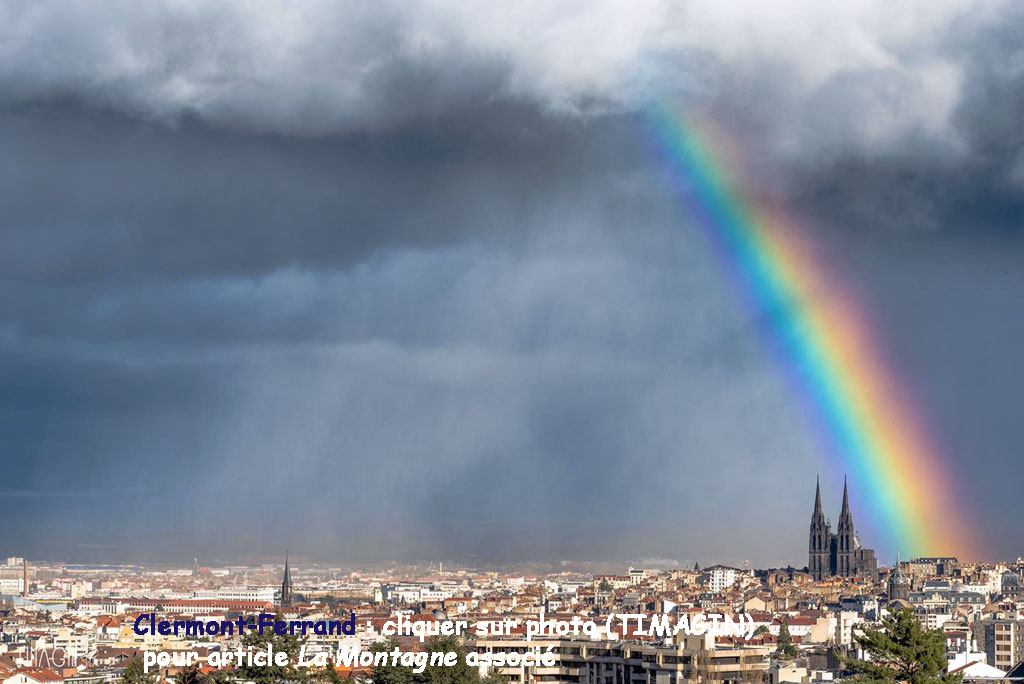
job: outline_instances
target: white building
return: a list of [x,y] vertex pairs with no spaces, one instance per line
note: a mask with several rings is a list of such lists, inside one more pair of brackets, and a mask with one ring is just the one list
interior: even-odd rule
[[194,592],[193,598],[204,600],[237,601],[256,601],[266,603],[274,603],[276,588],[272,587],[243,586],[239,587],[229,586],[211,590],[201,590]]
[[835,637],[836,643],[845,646],[853,644],[853,629],[857,625],[864,621],[856,611],[840,611],[835,614],[836,623],[835,630]]
[[717,565],[709,568],[705,571],[707,575],[707,585],[712,592],[720,592],[733,586],[736,582],[738,570],[727,566]]
[[0,594],[21,594],[24,588],[23,577],[9,577],[7,578],[0,578]]
[[1005,676],[1005,672],[986,663],[986,654],[977,652],[964,652],[955,654],[948,659],[947,672],[951,674],[962,674],[965,679],[1000,679]]

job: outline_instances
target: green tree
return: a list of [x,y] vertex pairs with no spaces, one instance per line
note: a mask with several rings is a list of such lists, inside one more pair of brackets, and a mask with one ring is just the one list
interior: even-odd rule
[[[472,667],[466,663],[467,650],[464,644],[455,636],[437,636],[424,641],[423,650],[428,653],[440,652],[444,653],[453,652],[457,653],[457,660],[453,666],[429,665],[420,673],[414,673],[411,667],[387,665],[375,668],[371,684],[502,684],[503,680],[495,671],[481,678],[477,668]],[[371,649],[375,652],[391,652],[398,644],[394,641],[374,643]]]
[[214,670],[203,676],[202,684],[234,684],[234,681],[231,672],[228,670]]
[[175,675],[174,680],[175,684],[204,684],[206,678],[197,665],[193,665],[182,670]]
[[925,630],[910,609],[906,609],[885,620],[880,630],[867,629],[855,638],[856,642],[869,655],[870,661],[846,657],[842,658],[844,666],[852,673],[859,676],[857,684],[894,684],[898,682],[909,684],[959,684],[962,676],[946,674],[945,639],[941,630]]
[[776,652],[779,657],[783,659],[793,659],[797,654],[797,650],[793,643],[789,630],[787,621],[783,620],[781,625],[778,639]]
[[436,665],[429,666],[414,679],[420,684],[478,684],[480,679],[478,669],[470,666],[466,662],[467,649],[456,636],[439,636],[428,639],[424,645],[424,650],[429,653],[438,652],[456,652],[458,656],[456,662],[453,666]]
[[[265,629],[262,634],[255,630],[248,631],[241,639],[242,648],[252,647],[253,651],[264,650],[270,645],[275,653],[284,652],[288,654],[288,664],[283,666],[272,664],[266,666],[242,665],[236,669],[242,679],[249,680],[257,684],[276,684],[284,680],[295,682],[306,682],[309,678],[310,668],[297,666],[300,649],[306,640],[298,635],[276,635],[272,629]],[[283,616],[277,615],[275,620],[283,620]]]
[[491,669],[488,673],[480,678],[480,684],[505,684],[505,680],[496,669]]
[[311,679],[324,684],[344,684],[345,680],[340,676],[334,666],[334,661],[332,657],[326,666],[314,671]]
[[[371,680],[372,684],[413,684],[413,672],[411,668],[405,667],[398,665],[393,666],[389,664],[374,668],[373,675]],[[383,652],[390,652],[400,644],[395,640],[390,640],[372,643],[371,649],[374,653]]]
[[141,659],[136,658],[129,663],[121,679],[122,684],[156,684],[157,678],[155,675],[146,673],[143,663]]

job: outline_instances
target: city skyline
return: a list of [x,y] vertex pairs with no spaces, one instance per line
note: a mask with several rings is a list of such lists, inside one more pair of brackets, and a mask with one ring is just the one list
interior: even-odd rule
[[[263,676],[272,651],[277,669],[268,679],[294,679],[312,657],[335,672],[309,671],[316,679],[371,681],[379,672],[375,654],[419,653],[420,661],[440,647],[460,648],[470,669],[459,676],[471,684],[486,676],[496,682],[547,681],[580,684],[596,679],[615,684],[647,679],[686,684],[714,681],[827,681],[839,679],[858,666],[834,654],[856,654],[863,638],[882,628],[900,640],[900,627],[927,641],[935,656],[923,666],[978,682],[1015,677],[1024,659],[1019,605],[1024,592],[1024,563],[962,563],[950,558],[913,558],[879,575],[818,578],[794,568],[760,570],[719,565],[685,568],[631,566],[627,569],[516,566],[502,569],[445,566],[346,568],[292,564],[290,554],[279,563],[258,565],[138,567],[29,564],[17,555],[0,561],[0,608],[3,612],[4,652],[0,658],[0,674],[11,684],[110,684],[135,680],[139,668],[170,681],[190,672],[231,681]],[[513,657],[534,647],[546,652],[548,660],[526,665]],[[454,633],[452,646],[442,646],[428,637]],[[283,637],[294,632],[299,641],[292,646]],[[262,663],[246,654],[267,653]]]
[[[829,562],[829,533],[832,517],[824,515],[821,498],[820,476],[815,481],[814,505],[811,518],[810,557],[803,567],[799,561],[779,562],[753,566],[749,559],[741,556],[716,557],[695,555],[687,558],[653,557],[549,559],[522,557],[506,562],[491,561],[473,556],[434,558],[410,558],[396,557],[370,560],[356,556],[348,558],[326,557],[301,553],[297,555],[286,549],[281,553],[262,553],[250,547],[244,556],[204,558],[201,564],[198,556],[191,557],[194,568],[208,562],[220,565],[278,563],[286,567],[289,558],[314,566],[339,564],[352,567],[379,567],[390,564],[402,566],[443,565],[472,568],[489,567],[504,569],[519,565],[552,566],[577,569],[603,565],[625,567],[637,566],[663,568],[681,568],[695,565],[723,565],[750,568],[805,568],[817,581],[832,576],[858,575],[861,565],[837,565],[837,550],[861,548],[860,536],[855,527],[850,510],[848,487],[844,478],[841,511],[837,519],[847,541],[839,543],[837,534],[831,534],[832,558]],[[80,562],[90,564],[173,566],[189,560],[185,557],[172,555],[164,557],[155,556],[150,552],[134,557],[119,557],[113,547],[97,546],[80,557],[69,556],[37,559],[37,562],[50,563]],[[867,549],[869,566],[875,568],[876,554],[874,549]],[[889,559],[895,566],[899,556],[899,549],[895,549],[895,559]],[[966,563],[983,559],[963,558]]]

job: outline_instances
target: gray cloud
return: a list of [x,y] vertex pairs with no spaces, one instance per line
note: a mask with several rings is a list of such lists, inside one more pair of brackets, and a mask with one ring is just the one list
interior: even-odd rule
[[[67,3],[43,6],[28,2],[6,3],[2,23],[3,69],[0,74],[8,100],[78,97],[100,106],[171,121],[193,114],[215,123],[302,134],[341,132],[417,123],[496,99],[527,99],[555,112],[593,114],[612,108],[632,108],[651,99],[684,95],[692,100],[727,95],[734,85],[724,76],[744,80],[747,91],[766,73],[778,76],[762,86],[798,113],[824,112],[849,144],[885,146],[909,132],[923,131],[938,138],[950,135],[948,118],[960,100],[965,79],[963,57],[948,48],[967,29],[1004,22],[1012,3],[908,2],[896,8],[874,1],[827,5],[789,2],[758,9],[732,0],[710,7],[664,1],[584,3],[568,0],[557,3],[524,3],[475,8],[458,2],[309,3],[286,7],[271,3]],[[779,124],[794,112],[760,111]],[[779,145],[797,143],[792,131]]]
[[[619,199],[642,188],[644,177],[655,178],[657,170],[643,167],[643,150],[636,145],[638,126],[625,116],[578,128],[516,105],[494,103],[449,119],[441,126],[310,140],[222,133],[195,122],[170,129],[92,113],[71,105],[21,108],[0,119],[0,138],[7,153],[0,165],[7,219],[1,233],[4,272],[29,279],[98,278],[121,274],[175,276],[230,272],[265,273],[289,265],[316,267],[352,265],[376,249],[401,246],[428,247],[474,237],[521,241],[536,225],[558,221],[577,233],[589,222],[599,230],[609,222],[601,215]],[[605,201],[590,207],[576,200],[590,196],[596,184],[612,192]],[[643,213],[643,202],[630,198],[631,207]]]
[[[255,3],[5,3],[0,10],[0,430],[10,494],[0,496],[12,546],[54,556],[113,548],[122,556],[271,553],[287,543],[320,558],[422,557],[471,554],[487,557],[750,557],[760,563],[800,562],[811,474],[827,462],[756,323],[682,206],[646,132],[642,115],[652,100],[700,110],[736,136],[746,157],[742,181],[804,215],[876,315],[888,349],[925,406],[967,492],[990,520],[1001,520],[981,486],[1008,487],[983,473],[1020,464],[1007,406],[1017,405],[1022,195],[1020,8],[1003,3],[683,4],[648,0],[580,5],[574,2],[472,7],[450,2],[274,5]],[[1024,541],[1011,524],[994,523],[990,545],[1008,555]],[[865,542],[882,536],[854,491]],[[728,508],[710,523],[706,505],[726,500]]]
[[[693,324],[693,315],[729,312],[735,326],[748,325],[724,293],[718,302],[697,296],[694,286],[709,274],[680,268],[670,259],[646,276],[613,255],[574,256],[545,252],[512,259],[482,252],[396,255],[352,275],[284,274],[271,278],[222,314],[245,325],[282,294],[314,288],[323,323],[297,340],[256,333],[186,344],[157,334],[95,341],[73,329],[63,331],[58,349],[7,348],[10,427],[26,424],[17,481],[38,486],[54,476],[53,467],[87,490],[117,480],[127,493],[118,499],[139,512],[130,520],[111,528],[102,510],[62,522],[76,503],[47,502],[31,514],[53,521],[52,554],[94,523],[125,552],[148,550],[155,539],[185,555],[190,546],[243,555],[261,544],[306,544],[324,557],[406,557],[474,553],[497,559],[526,555],[588,557],[650,551],[656,536],[674,536],[671,516],[627,544],[595,543],[593,520],[627,537],[636,518],[616,514],[624,496],[622,477],[635,478],[640,488],[629,504],[634,511],[670,509],[695,519],[708,497],[680,494],[690,477],[727,492],[737,471],[755,472],[783,487],[785,474],[754,455],[767,444],[792,454],[788,460],[812,458],[812,446],[802,438],[796,409],[769,399],[786,394],[778,375],[764,365],[757,343],[742,335],[739,346],[721,345],[714,327]],[[173,289],[143,294],[153,311],[175,312],[177,329],[199,328],[213,300],[176,304]],[[178,493],[174,516],[129,492],[140,487]],[[718,439],[737,418],[748,425],[723,467]],[[676,549],[682,554],[713,538],[712,531],[695,528]],[[448,525],[471,515],[476,533],[447,536]],[[651,467],[665,475],[656,484],[643,474]],[[232,283],[210,283],[207,291],[234,290]],[[235,541],[220,539],[228,531],[246,533]],[[450,273],[441,284],[425,273]],[[352,298],[391,310],[370,310]],[[779,420],[796,428],[779,433]]]

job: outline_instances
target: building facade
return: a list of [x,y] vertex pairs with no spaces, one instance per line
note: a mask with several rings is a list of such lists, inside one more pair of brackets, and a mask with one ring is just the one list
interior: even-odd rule
[[736,583],[738,571],[736,568],[720,565],[716,565],[706,569],[706,583],[710,591],[718,593],[723,591],[731,587]]
[[494,668],[510,684],[546,683],[557,684],[692,684],[696,682],[762,682],[769,668],[772,648],[761,644],[722,646],[709,635],[686,637],[675,645],[644,644],[621,641],[545,638],[536,638],[530,642],[495,637],[478,639],[474,644],[478,653],[544,651],[550,648],[556,659],[552,666],[509,666]]
[[890,575],[888,583],[888,597],[889,601],[901,600],[909,602],[912,586],[911,579],[903,573],[899,558],[899,554],[897,551],[897,561]]
[[975,636],[981,651],[986,654],[988,664],[1005,671],[1010,670],[1015,664],[1024,661],[1024,621],[1009,619],[988,618],[980,621],[975,625]]

